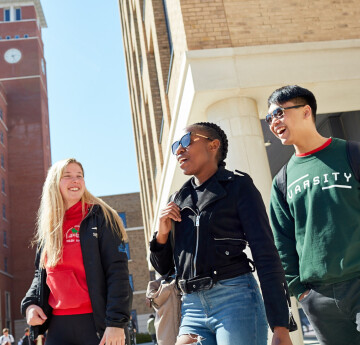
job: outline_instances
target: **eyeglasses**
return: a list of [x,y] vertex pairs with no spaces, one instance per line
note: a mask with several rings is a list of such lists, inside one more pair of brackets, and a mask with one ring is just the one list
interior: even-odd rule
[[175,155],[180,145],[184,148],[188,147],[190,145],[191,141],[191,134],[204,138],[211,141],[214,140],[210,138],[203,135],[191,132],[187,132],[180,140],[174,142],[172,145],[172,153]]
[[275,109],[270,113],[266,115],[265,119],[268,124],[271,125],[273,118],[280,119],[284,116],[284,110],[290,109],[303,107],[307,105],[296,105],[294,106],[288,107],[282,108],[284,107],[279,107]]

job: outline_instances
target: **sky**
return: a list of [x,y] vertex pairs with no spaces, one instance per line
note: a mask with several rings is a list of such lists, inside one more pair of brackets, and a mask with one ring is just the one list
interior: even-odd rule
[[41,0],[48,27],[42,30],[47,73],[52,163],[72,156],[83,164],[85,172],[85,179],[88,190],[96,196],[101,196],[135,192],[139,191],[139,178],[137,166],[125,63],[118,0],[99,1],[95,0],[80,1],[68,0],[57,1],[51,0]]

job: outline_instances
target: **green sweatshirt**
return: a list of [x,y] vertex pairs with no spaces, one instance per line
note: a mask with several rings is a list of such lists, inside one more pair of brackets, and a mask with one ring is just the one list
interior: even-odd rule
[[308,289],[307,283],[313,285],[320,285],[344,281],[360,275],[360,184],[354,177],[346,155],[346,141],[334,138],[329,146],[313,154],[303,157],[292,156],[287,167],[287,195],[288,209],[274,178],[272,187],[270,209],[270,216],[276,244],[284,267],[290,292],[298,298],[302,293]]

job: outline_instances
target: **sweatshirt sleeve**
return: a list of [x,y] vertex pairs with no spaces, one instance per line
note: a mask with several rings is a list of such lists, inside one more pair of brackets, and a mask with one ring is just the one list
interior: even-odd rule
[[275,246],[273,236],[264,204],[261,195],[254,185],[251,178],[246,174],[242,179],[241,192],[237,203],[238,213],[240,217],[244,232],[248,241],[260,282],[263,297],[268,321],[272,331],[276,326],[289,328],[289,310],[286,295],[287,284],[286,286],[285,276],[277,250]]
[[299,273],[299,258],[296,249],[295,226],[294,219],[291,214],[287,203],[284,199],[283,196],[276,183],[276,179],[274,179],[272,185],[270,207],[270,218],[276,246],[278,250],[285,272],[286,278],[289,288],[290,293],[297,298],[307,289],[305,285],[301,283]]

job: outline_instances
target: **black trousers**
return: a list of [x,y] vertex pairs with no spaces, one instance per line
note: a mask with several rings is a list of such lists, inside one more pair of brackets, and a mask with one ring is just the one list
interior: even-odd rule
[[52,315],[46,339],[46,345],[98,345],[101,339],[97,337],[93,314],[68,315]]
[[303,309],[314,329],[320,344],[325,345],[356,345],[360,344],[360,277],[355,278],[343,282],[314,287],[310,291],[310,292],[300,303]]

